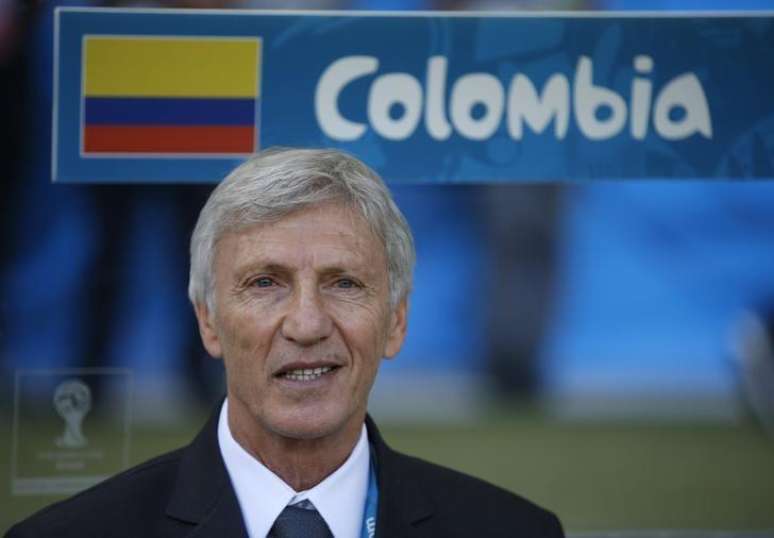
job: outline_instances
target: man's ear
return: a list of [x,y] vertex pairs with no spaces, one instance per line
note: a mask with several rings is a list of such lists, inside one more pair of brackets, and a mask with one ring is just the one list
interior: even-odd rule
[[215,358],[222,358],[222,349],[220,343],[218,334],[215,328],[213,320],[205,301],[202,303],[197,303],[194,308],[197,319],[200,334],[204,347],[211,356]]
[[393,308],[390,320],[390,325],[388,329],[386,345],[385,346],[385,358],[393,358],[400,350],[404,342],[407,330],[407,319],[408,301],[405,297]]

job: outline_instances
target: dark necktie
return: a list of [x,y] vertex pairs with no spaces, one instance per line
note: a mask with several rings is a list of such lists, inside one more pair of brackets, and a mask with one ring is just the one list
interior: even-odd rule
[[294,505],[285,507],[276,520],[268,535],[268,538],[333,538],[332,534],[324,520],[317,510],[310,503],[304,508]]

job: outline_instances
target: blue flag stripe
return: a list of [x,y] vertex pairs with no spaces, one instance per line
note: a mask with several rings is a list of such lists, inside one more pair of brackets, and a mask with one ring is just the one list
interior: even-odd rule
[[90,125],[240,125],[245,126],[255,124],[255,99],[213,98],[123,98],[85,97],[85,124]]

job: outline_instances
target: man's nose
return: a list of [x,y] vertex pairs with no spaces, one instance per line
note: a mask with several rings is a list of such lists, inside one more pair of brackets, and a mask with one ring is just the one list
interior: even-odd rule
[[289,309],[283,321],[281,331],[283,337],[302,346],[308,346],[316,344],[329,336],[333,329],[333,322],[326,310],[321,296],[316,287],[308,286],[298,287],[295,293]]

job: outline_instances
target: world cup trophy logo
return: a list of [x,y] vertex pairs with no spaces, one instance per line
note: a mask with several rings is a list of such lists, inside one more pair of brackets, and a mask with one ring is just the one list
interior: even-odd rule
[[88,441],[82,431],[82,422],[91,409],[91,392],[88,386],[81,381],[73,379],[65,381],[58,385],[54,392],[53,401],[54,407],[65,423],[64,431],[56,440],[56,445],[65,448],[81,448],[87,445]]

